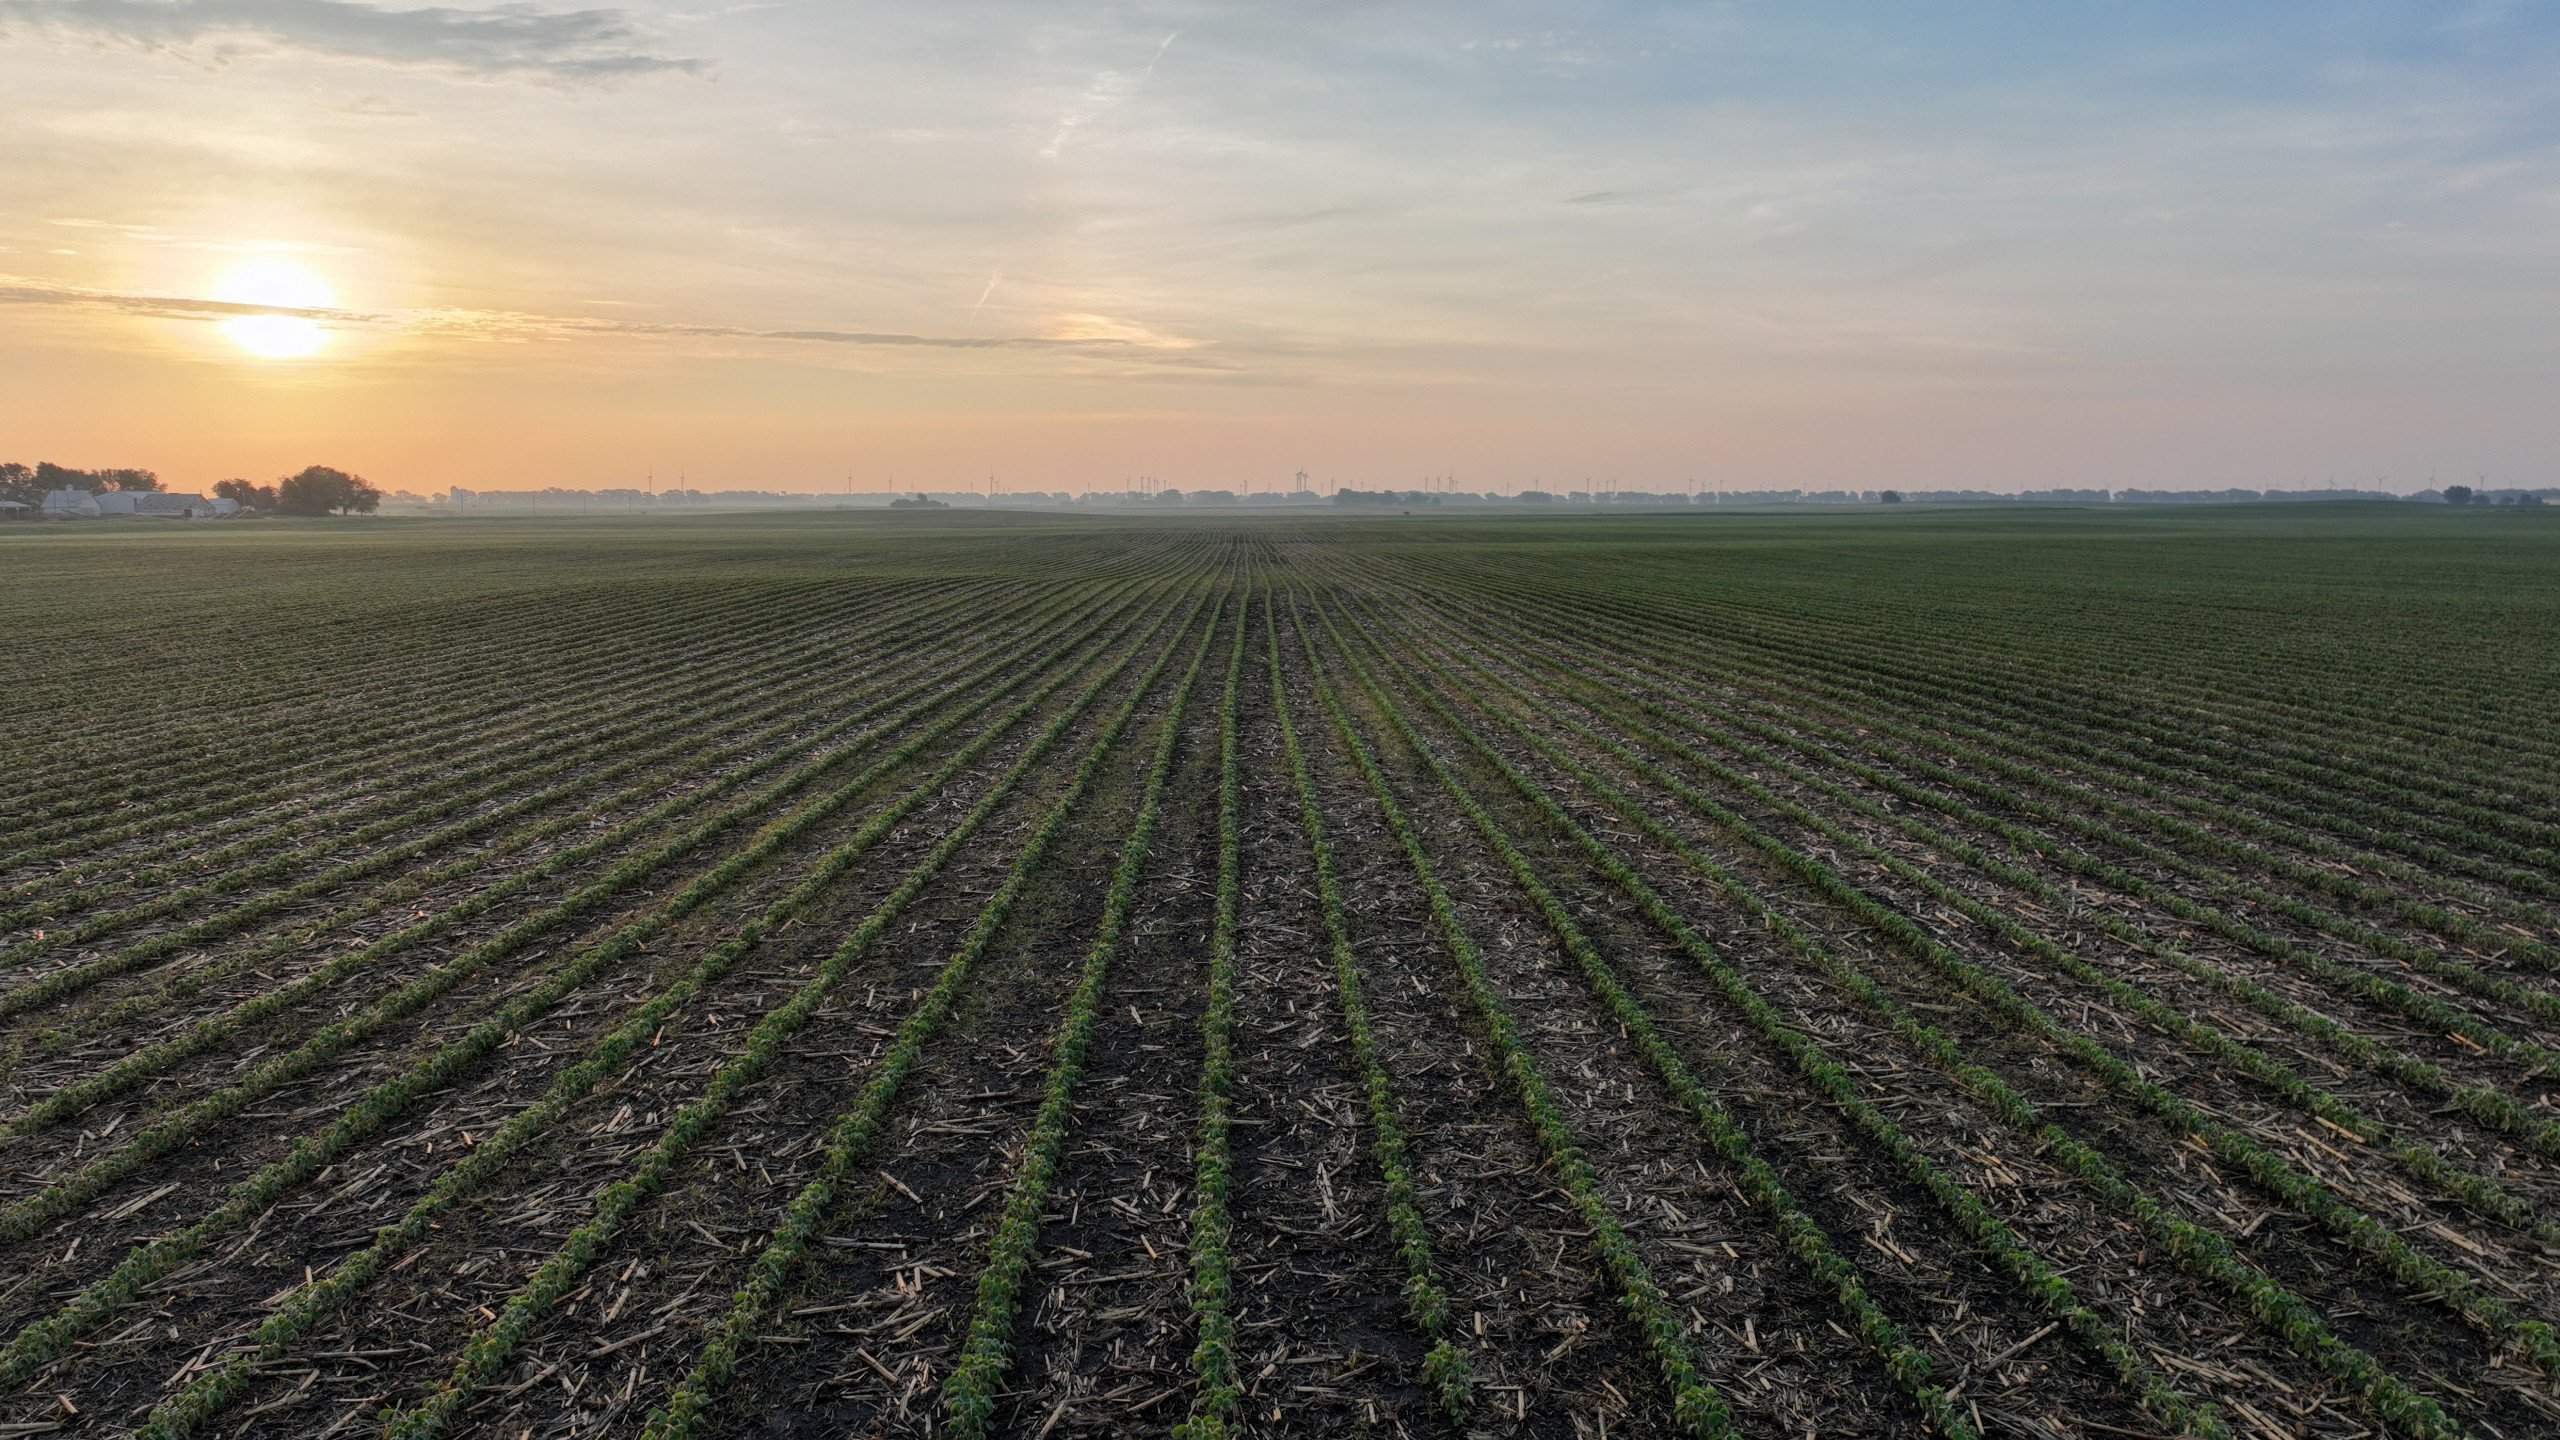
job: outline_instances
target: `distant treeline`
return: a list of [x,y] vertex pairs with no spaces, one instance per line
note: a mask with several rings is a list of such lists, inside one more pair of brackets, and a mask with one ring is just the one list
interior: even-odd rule
[[383,499],[382,492],[363,478],[335,468],[315,465],[265,486],[243,479],[227,479],[214,484],[215,495],[237,502],[244,510],[302,516],[375,512]]
[[96,493],[112,491],[160,491],[164,488],[155,472],[136,468],[80,470],[46,461],[30,466],[16,462],[0,463],[0,499],[38,506],[45,495],[57,490],[76,489]]
[[2344,501],[2527,505],[2560,498],[2560,489],[2479,491],[2451,486],[2407,496],[2377,490],[2228,488],[2204,490],[2052,488],[2007,493],[1968,489],[1896,490],[1729,489],[1688,494],[1634,490],[1526,489],[1507,494],[1444,490],[1340,488],[1329,495],[1306,489],[1240,493],[1231,489],[1092,491],[930,491],[838,493],[795,491],[608,488],[485,491],[456,487],[439,497],[392,496],[393,503],[454,511],[632,511],[654,508],[826,507],[832,508],[969,509],[1016,508],[1147,509],[1214,507],[1334,506],[1348,508],[1478,507],[1615,507],[1653,509],[1914,503],[1948,505],[2164,505]]
[[[1262,490],[1149,488],[1113,491],[928,491],[841,493],[797,491],[610,488],[601,489],[477,490],[456,486],[433,498],[397,492],[388,497],[393,506],[449,512],[601,512],[667,508],[825,507],[882,508],[1136,508],[1334,506],[1352,508],[1476,507],[1480,508],[1615,507],[1654,509],[1916,503],[1947,505],[2163,505],[2351,501],[2533,506],[2560,499],[2560,488],[2494,489],[2452,485],[2404,496],[2378,490],[2221,488],[2208,490],[2053,488],[2007,493],[1976,490],[1728,489],[1696,493],[1532,488],[1508,494],[1429,489]],[[373,512],[385,494],[355,474],[314,465],[270,485],[229,478],[210,489],[251,512],[307,514]],[[0,463],[0,498],[37,506],[53,490],[164,491],[156,473],[139,468],[82,470],[46,462],[35,465]]]
[[423,499],[395,493],[394,503],[417,503],[458,511],[491,510],[629,511],[650,508],[730,508],[772,506],[838,508],[1051,508],[1085,506],[1181,507],[1230,505],[1321,504],[1325,498],[1309,490],[1285,494],[1267,492],[1241,496],[1233,490],[1083,492],[1023,490],[988,493],[982,491],[826,492],[736,489],[709,491],[693,488],[650,490],[633,487],[590,489],[547,487],[536,490],[478,490],[455,485],[443,496]]
[[1342,489],[1333,496],[1335,504],[1348,507],[1491,506],[1615,506],[1657,508],[1708,508],[1721,506],[1813,505],[1922,503],[1978,505],[2226,504],[2231,503],[2364,501],[2468,504],[2536,504],[2560,498],[2560,489],[2480,491],[2457,485],[2404,497],[2390,492],[2347,489],[2294,490],[2233,488],[2205,490],[2054,488],[2008,493],[1973,490],[1729,490],[1692,495],[1634,490],[1552,492],[1535,488],[1510,495],[1439,491]]
[[[219,480],[210,488],[213,496],[234,501],[244,511],[308,516],[374,512],[382,501],[383,492],[359,476],[329,466],[315,465],[266,485],[239,478]],[[94,494],[138,491],[166,493],[168,489],[154,471],[135,468],[81,470],[43,461],[33,467],[11,461],[0,465],[0,498],[40,507],[46,496],[66,489]]]

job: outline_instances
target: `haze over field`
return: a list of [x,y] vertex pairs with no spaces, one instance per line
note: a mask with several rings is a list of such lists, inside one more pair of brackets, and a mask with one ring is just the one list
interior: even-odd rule
[[988,5],[404,8],[342,0],[1,0],[0,431],[27,460],[153,467],[183,489],[328,460],[397,487],[668,484],[813,489],[973,485],[1079,490],[1149,474],[1170,485],[1399,484],[1448,473],[1469,489],[1545,485],[2154,486],[2545,484],[2559,326],[2560,26],[2547,8],[2506,5],[1973,7]]

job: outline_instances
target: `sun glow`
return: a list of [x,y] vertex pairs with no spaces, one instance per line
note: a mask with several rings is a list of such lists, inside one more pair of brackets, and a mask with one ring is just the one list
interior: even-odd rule
[[[215,298],[228,303],[272,307],[289,310],[322,310],[334,308],[335,296],[324,280],[292,261],[263,258],[245,263],[227,272],[214,287]],[[328,344],[329,334],[319,321],[306,315],[258,313],[238,315],[224,322],[221,329],[242,351],[266,359],[293,359],[311,356]]]

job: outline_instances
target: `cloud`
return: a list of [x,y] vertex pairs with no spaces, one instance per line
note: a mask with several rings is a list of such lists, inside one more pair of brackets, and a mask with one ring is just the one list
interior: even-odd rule
[[993,268],[982,292],[970,313],[973,320],[977,316],[1002,279],[1004,266],[997,264]]
[[1040,152],[1043,158],[1056,158],[1074,132],[1102,115],[1142,89],[1167,50],[1178,36],[1178,31],[1167,35],[1141,71],[1133,75],[1117,71],[1102,71],[1083,95],[1062,114],[1052,138]]
[[946,336],[823,329],[763,329],[751,327],[559,317],[518,312],[440,309],[364,318],[375,323],[386,321],[414,333],[515,341],[583,336],[606,336],[762,340],[841,345],[963,350],[1080,350],[1135,347],[1139,342],[1116,337]]
[[82,218],[52,218],[47,223],[65,228],[111,231],[128,238],[132,243],[166,248],[267,256],[284,254],[343,255],[360,253],[357,247],[316,241],[299,241],[198,235],[163,230],[156,226]]
[[703,61],[650,53],[641,32],[623,11],[611,9],[552,11],[516,2],[478,10],[443,7],[388,9],[349,0],[0,0],[0,29],[35,29],[173,53],[207,46],[220,58],[257,45],[315,55],[487,77],[528,76],[558,82],[596,82],[664,72],[701,73]]
[[100,291],[0,276],[0,303],[75,306],[157,318],[218,319],[249,315],[280,315],[342,323],[372,325],[383,323],[388,317],[368,313],[325,308],[298,308],[179,297]]
[[1636,204],[1674,197],[1681,193],[1681,187],[1664,185],[1638,188],[1598,190],[1568,196],[1558,203],[1569,206],[1607,206]]
[[78,307],[155,318],[206,320],[265,314],[306,318],[338,326],[457,338],[516,342],[589,336],[610,336],[758,340],[839,345],[961,350],[1036,350],[1130,355],[1191,349],[1195,341],[1159,335],[1140,327],[1093,316],[1069,316],[1063,335],[974,337],[824,329],[770,329],[735,326],[634,321],[453,308],[377,311],[261,305],[187,297],[98,290],[0,275],[0,303]]

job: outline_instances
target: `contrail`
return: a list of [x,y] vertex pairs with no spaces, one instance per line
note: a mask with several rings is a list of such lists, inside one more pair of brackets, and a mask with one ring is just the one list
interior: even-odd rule
[[1053,138],[1040,152],[1044,158],[1055,158],[1074,131],[1120,103],[1124,98],[1141,90],[1178,34],[1178,30],[1169,33],[1138,76],[1133,79],[1120,72],[1103,72],[1082,98],[1061,117]]
[[970,313],[972,320],[976,317],[993,291],[1001,281],[1003,274],[1002,264],[997,264],[992,270],[985,287]]

